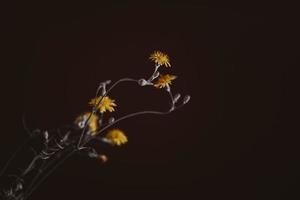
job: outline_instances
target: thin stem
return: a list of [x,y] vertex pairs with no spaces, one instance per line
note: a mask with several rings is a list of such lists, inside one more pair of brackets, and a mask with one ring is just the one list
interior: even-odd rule
[[46,178],[50,175],[62,164],[77,151],[75,150],[73,150],[69,153],[62,159],[51,169],[50,170],[50,171],[43,176],[35,185],[27,194],[24,198],[24,200],[26,200],[38,187]]
[[100,125],[101,126],[103,122],[104,114],[102,113],[100,113],[99,120],[98,121]]
[[167,87],[167,91],[171,99],[171,109],[172,111],[175,107],[175,104],[173,95],[171,89],[171,88],[168,84]]
[[24,176],[30,171],[31,171],[32,168],[37,160],[41,158],[39,155],[37,156],[35,156],[29,165],[24,171],[22,174],[22,176]]
[[160,66],[158,63],[156,66],[155,64],[155,69],[153,73],[150,77],[147,82],[152,82],[154,78],[155,73],[157,72]]
[[[104,97],[107,96],[108,93],[116,86],[120,83],[123,82],[137,82],[139,81],[134,79],[129,78],[125,78],[121,79],[114,83],[101,97],[97,103],[93,107],[93,112],[92,111],[85,123],[85,125],[82,132],[80,136],[79,143],[78,141],[77,147],[79,150],[81,142],[83,138],[85,131],[88,125],[88,123],[92,115],[93,114],[94,114],[95,110],[101,102]],[[98,92],[98,90],[96,94],[97,96]]]
[[[92,115],[96,113],[95,112],[96,105],[94,105],[92,109],[92,111],[85,122],[84,127],[80,136],[79,143],[78,141],[77,148],[81,147],[80,146],[80,144],[83,137],[85,131],[88,125],[88,123]],[[103,86],[99,85],[101,86],[98,86],[95,96],[95,100],[96,99],[98,95],[100,90]],[[100,103],[104,96],[103,96],[97,104],[97,107],[99,103]],[[103,91],[107,89],[103,88]]]
[[38,171],[38,172],[32,180],[30,184],[27,189],[28,190],[30,190],[32,186],[33,186],[35,182],[43,172],[47,170],[48,168],[52,166],[53,162],[54,164],[60,157],[58,156],[62,154],[59,154],[63,152],[62,151],[58,152],[55,152],[58,154],[54,155],[57,157],[54,157],[50,162],[50,159],[48,163],[44,161],[42,165],[41,165],[39,170]]
[[12,154],[10,158],[6,163],[2,169],[0,173],[0,177],[3,175],[10,164],[22,148],[29,142],[31,138],[28,138],[28,139],[24,141],[22,145]]
[[[21,146],[14,152],[10,158],[6,163],[2,169],[0,173],[0,178],[3,175],[10,164],[22,148],[29,142],[31,138],[29,136],[29,138],[25,140]],[[27,126],[25,120],[25,113],[23,113],[22,119],[22,123],[25,130],[29,135],[30,136],[31,136],[30,131]]]
[[[46,165],[46,161],[43,161],[43,163],[40,167],[40,168],[37,173],[34,177],[29,185],[26,190],[27,190],[27,191],[31,189],[31,188],[34,184],[37,179],[38,179],[40,175],[43,171],[44,166]],[[25,194],[26,196],[26,193]]]
[[[123,120],[136,116],[146,114],[164,115],[171,113],[171,112],[175,110],[170,110],[165,112],[155,111],[142,111],[129,114],[122,117],[114,121],[113,123],[109,124],[101,129],[102,130],[98,131],[95,135],[98,135],[108,128],[117,123]],[[89,138],[83,145],[83,146],[89,142],[91,140],[95,138],[93,137]]]
[[22,118],[22,122],[24,130],[26,131],[29,136],[31,136],[31,133],[28,127],[27,126],[25,118],[25,113],[23,113]]
[[102,132],[111,126],[123,120],[136,116],[145,114],[149,114],[162,115],[168,114],[171,112],[169,111],[165,112],[155,111],[139,111],[141,112],[137,112],[126,115],[114,121],[113,123],[109,124],[100,130],[97,134],[101,133]]
[[[171,107],[168,111],[164,112],[160,111],[142,111],[129,114],[122,117],[116,120],[112,123],[107,125],[95,134],[96,135],[98,135],[105,130],[115,124],[123,120],[136,116],[146,114],[164,115],[168,114],[172,112],[177,109],[181,108],[184,105],[181,105],[177,107],[175,107],[174,98],[172,93],[171,90],[170,86],[167,86],[167,91],[171,99]],[[83,146],[89,142],[91,140],[95,138],[91,137],[83,144]],[[155,72],[158,69],[159,65],[157,66]]]

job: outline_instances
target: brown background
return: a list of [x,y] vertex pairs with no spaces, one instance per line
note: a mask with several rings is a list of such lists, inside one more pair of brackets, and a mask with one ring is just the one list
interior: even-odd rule
[[[177,197],[191,199],[293,199],[297,193],[297,182],[299,175],[298,142],[291,134],[296,117],[293,105],[293,75],[287,71],[293,60],[284,58],[287,54],[278,54],[278,49],[285,50],[292,40],[287,32],[292,32],[287,26],[293,23],[282,16],[283,7],[277,13],[267,4],[250,4],[168,3],[137,4],[121,3],[109,4],[43,3],[27,2],[8,5],[3,17],[3,46],[5,64],[2,71],[1,114],[0,161],[1,167],[12,151],[27,137],[22,128],[21,118],[24,112],[29,127],[47,129],[69,123],[80,113],[88,109],[87,102],[93,95],[98,83],[109,78],[114,81],[123,77],[141,78],[149,75],[154,68],[148,58],[149,54],[155,50],[167,52],[171,58],[172,68],[164,71],[179,75],[174,84],[174,91],[193,96],[189,105],[167,117],[146,116],[129,120],[119,125],[128,134],[129,142],[125,147],[105,149],[110,161],[105,165],[80,157],[73,157],[55,172],[33,195],[31,199],[117,199],[121,198],[142,199],[172,199]],[[145,108],[164,109],[168,104],[166,95],[149,88],[142,90],[138,87],[127,84],[111,93],[118,104],[118,116]]]

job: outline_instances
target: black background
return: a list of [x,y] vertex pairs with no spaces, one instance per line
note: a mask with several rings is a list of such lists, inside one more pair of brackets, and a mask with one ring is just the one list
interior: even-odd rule
[[[104,149],[110,160],[106,164],[76,156],[66,162],[32,195],[32,199],[118,199],[122,198],[141,199],[171,199],[175,198],[204,199],[298,199],[299,158],[297,137],[292,135],[297,117],[293,104],[295,95],[293,74],[288,71],[293,62],[288,51],[293,45],[291,25],[292,12],[282,5],[275,8],[268,4],[258,3],[168,3],[135,4],[131,3],[99,4],[27,2],[13,3],[4,7],[1,30],[4,35],[2,45],[4,52],[2,61],[6,61],[1,68],[1,106],[0,165],[4,164],[13,150],[27,137],[22,127],[21,118],[25,112],[28,127],[46,129],[69,123],[79,114],[89,108],[87,102],[92,97],[99,82],[109,79],[114,81],[123,77],[139,78],[148,76],[153,71],[153,65],[147,58],[155,49],[168,53],[173,67],[162,71],[178,75],[173,90],[193,97],[186,107],[166,117],[148,116],[132,119],[119,125],[128,135],[129,143],[123,147]],[[125,84],[110,95],[118,102],[118,116],[145,108],[165,109],[168,104],[167,96],[156,89],[147,88],[143,89],[130,84]]]

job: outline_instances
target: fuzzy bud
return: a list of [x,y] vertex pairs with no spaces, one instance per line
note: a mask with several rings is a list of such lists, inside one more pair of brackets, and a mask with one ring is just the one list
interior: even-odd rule
[[69,131],[66,135],[65,133],[65,135],[62,139],[62,140],[60,141],[65,142],[68,140],[70,133]]
[[174,96],[173,101],[175,103],[180,99],[181,95],[178,93]]
[[100,154],[98,158],[104,163],[107,162],[108,158],[106,155],[102,154],[101,156]]
[[18,191],[23,189],[23,187],[22,183],[19,182],[18,184],[17,182],[16,189],[14,190]]
[[184,98],[183,103],[184,104],[185,104],[189,102],[191,97],[188,95],[187,94]]
[[140,86],[144,86],[148,84],[148,83],[145,79],[142,79],[138,80],[138,83]]
[[116,118],[112,117],[110,118],[109,119],[109,124],[111,124],[116,120],[114,119]]
[[99,156],[97,152],[93,151],[89,151],[91,152],[88,152],[88,156],[91,158],[98,158],[98,156]]
[[44,131],[46,132],[43,132],[43,135],[46,141],[47,142],[48,142],[49,136],[49,135],[48,131]]

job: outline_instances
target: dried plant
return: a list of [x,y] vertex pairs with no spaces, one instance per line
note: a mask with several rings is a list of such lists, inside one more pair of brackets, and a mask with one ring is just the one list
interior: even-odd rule
[[[127,138],[122,130],[115,128],[108,130],[121,121],[135,116],[148,114],[159,115],[166,115],[180,108],[190,100],[189,94],[182,98],[179,93],[174,95],[171,89],[171,84],[178,76],[167,74],[160,74],[159,69],[162,67],[171,67],[169,56],[159,51],[155,51],[149,58],[155,65],[153,74],[148,78],[135,79],[129,78],[124,78],[119,80],[112,84],[110,80],[100,83],[96,91],[95,98],[91,99],[89,103],[91,107],[91,111],[83,113],[76,118],[73,123],[64,128],[52,130],[40,130],[28,131],[31,135],[27,142],[38,137],[41,144],[41,149],[32,149],[34,156],[24,168],[20,169],[20,173],[5,175],[6,171],[10,164],[21,151],[24,146],[21,146],[8,161],[0,173],[1,178],[8,177],[11,179],[7,187],[0,188],[0,195],[1,199],[10,200],[26,200],[51,173],[68,158],[76,153],[80,153],[94,159],[97,159],[103,162],[107,162],[107,156],[102,153],[98,153],[91,143],[91,141],[96,141],[99,143],[107,143],[114,146],[118,146],[127,143]],[[111,115],[117,109],[117,102],[109,96],[112,89],[124,82],[132,82],[137,84],[142,87],[153,87],[167,92],[171,100],[170,107],[165,111],[143,111],[132,113],[116,119]],[[107,112],[111,113],[109,118]]]

